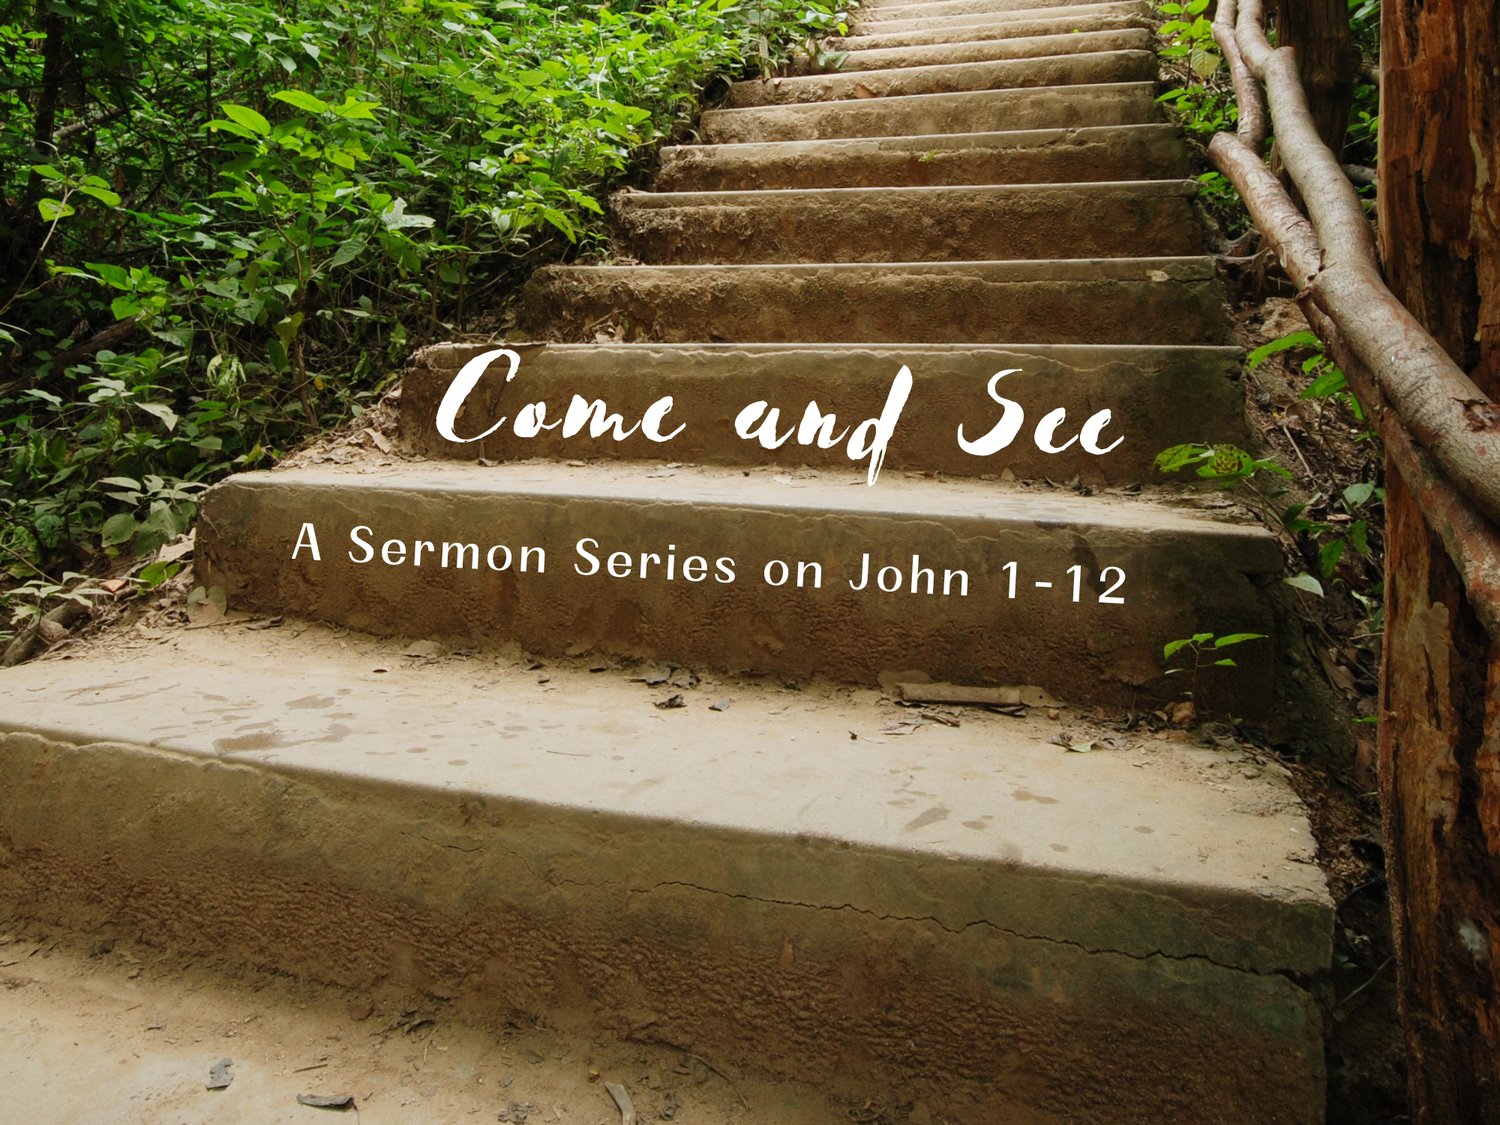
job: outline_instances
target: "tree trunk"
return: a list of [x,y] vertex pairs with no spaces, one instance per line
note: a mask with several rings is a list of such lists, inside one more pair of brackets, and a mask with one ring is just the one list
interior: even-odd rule
[[[1386,625],[1381,717],[1381,788],[1413,1112],[1418,1123],[1500,1122],[1500,639],[1485,634],[1468,603],[1448,556],[1406,488],[1388,464]],[[1381,246],[1389,286],[1492,401],[1500,397],[1500,70],[1500,27],[1492,0],[1385,0],[1382,22],[1382,79],[1379,195]]]
[[1348,0],[1277,0],[1273,7],[1278,46],[1292,46],[1295,50],[1300,74],[1319,136],[1335,155],[1341,159],[1361,58],[1351,36]]

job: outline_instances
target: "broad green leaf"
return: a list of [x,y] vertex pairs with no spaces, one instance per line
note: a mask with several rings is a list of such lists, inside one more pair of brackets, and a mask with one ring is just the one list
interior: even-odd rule
[[[375,120],[374,110],[380,108],[381,102],[358,101],[351,96],[346,96],[345,102],[340,106],[334,107],[333,111],[338,117],[350,120]],[[403,154],[396,154],[399,161]]]
[[1330,364],[1301,394],[1303,399],[1321,398],[1336,394],[1344,390],[1347,385],[1345,376],[1341,369]]
[[125,290],[133,289],[130,272],[126,269],[111,263],[89,262],[87,266],[96,273],[100,280],[114,288]]
[[288,89],[275,92],[270,96],[303,111],[314,114],[321,114],[330,111],[333,107],[319,98],[302,90]]
[[345,240],[328,262],[329,268],[335,268],[343,266],[357,259],[367,248],[366,240],[358,236],[354,236]]
[[1346,545],[1344,539],[1337,539],[1323,545],[1319,553],[1319,562],[1321,573],[1325,579],[1332,576],[1342,558]]
[[1189,54],[1189,65],[1196,75],[1205,80],[1211,78],[1218,70],[1222,63],[1222,59],[1218,52],[1199,47],[1194,47]]
[[267,136],[271,131],[271,126],[268,120],[260,113],[249,107],[232,103],[221,103],[221,107],[227,118],[260,136]]
[[254,131],[247,127],[228,120],[220,119],[214,119],[207,122],[208,128],[216,131],[227,132],[251,140],[255,140],[259,137]]
[[112,190],[94,185],[84,185],[79,188],[80,192],[95,198],[109,206],[116,207],[121,204],[121,197]]
[[178,562],[167,562],[157,561],[146,566],[139,574],[138,579],[144,588],[148,590],[154,589],[173,577],[181,570],[182,564]]
[[179,417],[172,409],[164,404],[156,403],[135,403],[139,408],[162,421],[168,431],[172,431],[177,424]]
[[101,530],[101,542],[104,547],[116,546],[130,540],[135,534],[137,527],[136,519],[130,513],[122,513],[113,516],[106,520]]
[[1221,636],[1214,641],[1214,648],[1221,648],[1256,639],[1263,639],[1267,635],[1256,633],[1250,633],[1246,632]]
[[1156,467],[1163,472],[1174,472],[1188,465],[1202,460],[1211,455],[1211,451],[1200,445],[1192,444],[1182,444],[1169,447],[1158,454],[1155,460]]
[[1250,352],[1246,359],[1247,365],[1252,369],[1257,367],[1272,355],[1297,347],[1309,347],[1321,349],[1322,345],[1318,337],[1310,331],[1298,331],[1283,336],[1259,347]]
[[72,215],[76,213],[75,208],[63,201],[47,197],[38,201],[38,210],[43,220],[47,222],[53,222]]
[[1311,574],[1303,573],[1297,575],[1284,578],[1283,582],[1290,586],[1323,597],[1324,591],[1321,582]]

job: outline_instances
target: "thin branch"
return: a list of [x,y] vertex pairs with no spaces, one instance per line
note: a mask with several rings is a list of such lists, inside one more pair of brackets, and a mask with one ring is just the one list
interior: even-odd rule
[[1213,35],[1228,66],[1238,106],[1237,138],[1252,152],[1259,153],[1266,140],[1267,128],[1265,105],[1255,78],[1239,49],[1235,34],[1236,0],[1220,0],[1213,24]]
[[1438,535],[1458,573],[1469,601],[1487,634],[1500,638],[1500,529],[1488,521],[1446,478],[1432,456],[1413,442],[1400,414],[1385,398],[1379,385],[1350,346],[1343,332],[1323,310],[1307,298],[1301,303],[1311,325],[1340,369],[1379,435],[1387,453],[1429,525]]
[[92,131],[118,119],[126,113],[126,107],[119,106],[97,117],[80,119],[58,128],[53,137],[53,145],[60,148],[65,141],[76,134]]
[[[1261,162],[1259,149],[1240,135],[1218,134],[1209,146],[1209,155],[1240,192],[1248,210],[1304,296],[1346,340],[1348,352],[1366,368],[1410,435],[1423,445],[1459,493],[1497,524],[1500,516],[1500,412],[1383,284],[1370,227],[1358,198],[1335,157],[1317,135],[1290,48],[1272,49],[1264,34],[1263,0],[1222,0],[1216,24],[1225,28],[1232,18],[1237,32],[1221,41],[1233,69],[1241,64],[1266,85],[1281,156],[1308,205],[1305,219],[1284,188]],[[1258,90],[1250,90],[1251,105],[1257,104]]]

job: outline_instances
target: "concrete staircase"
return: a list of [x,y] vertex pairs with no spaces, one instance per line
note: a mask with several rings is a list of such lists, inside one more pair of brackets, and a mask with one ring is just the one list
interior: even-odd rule
[[[1197,631],[1270,633],[1279,554],[1272,537],[1190,497],[1154,489],[1152,455],[1175,441],[1244,441],[1237,351],[1193,204],[1183,143],[1155,106],[1148,4],[1010,0],[870,4],[844,43],[841,70],[738,85],[702,122],[702,143],[665,150],[654,189],[614,200],[622,265],[544,268],[525,294],[534,342],[490,362],[450,421],[459,443],[438,432],[444,392],[495,348],[450,344],[422,352],[402,386],[402,456],[240,475],[212,490],[198,532],[198,575],[239,611],[328,624],[184,631],[5,673],[0,725],[0,902],[71,925],[111,926],[340,984],[423,991],[480,1016],[515,1010],[676,1044],[728,1064],[818,1081],[840,1096],[918,1097],[952,1122],[1308,1122],[1322,1119],[1322,1026],[1309,984],[1330,960],[1331,910],[1301,807],[1280,771],[1241,751],[1134,733],[1111,742],[1093,712],[1169,703],[1183,686],[1160,675],[1162,643]],[[1271,645],[1237,648],[1238,670],[1199,683],[1199,702],[1263,720],[1275,709]],[[555,430],[574,394],[605,401],[628,429],[668,395],[667,441]],[[931,680],[1033,705],[1029,716],[897,707],[891,684]],[[828,416],[774,447],[735,435],[736,417],[758,400],[793,431],[811,400]],[[966,453],[1002,417],[1000,395],[1026,415],[1013,444]],[[1065,441],[1105,409],[1101,456]],[[1060,407],[1067,415],[1050,443],[1036,424]]]

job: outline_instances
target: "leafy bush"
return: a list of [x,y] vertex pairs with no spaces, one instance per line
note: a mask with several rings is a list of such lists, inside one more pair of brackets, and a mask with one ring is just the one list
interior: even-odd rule
[[445,335],[491,309],[536,261],[570,253],[598,238],[601,194],[655,144],[685,126],[708,76],[777,67],[796,42],[839,30],[835,6],[816,0],[621,0],[608,4],[464,0],[42,0],[10,12],[0,24],[0,563],[20,578],[122,551],[144,553],[188,525],[198,488],[233,467],[265,463],[306,430],[357,410],[384,387],[414,342]]

